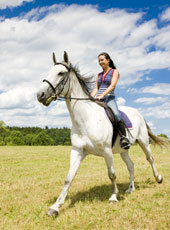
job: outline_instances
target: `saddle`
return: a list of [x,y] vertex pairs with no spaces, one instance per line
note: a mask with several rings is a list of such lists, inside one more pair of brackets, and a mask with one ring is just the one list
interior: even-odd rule
[[[116,117],[111,108],[106,105],[108,104],[104,104],[106,103],[100,101],[96,101],[96,103],[103,107],[104,107],[106,114],[108,117],[112,125],[114,130],[112,138],[112,148],[114,144],[119,133],[118,125],[118,121]],[[129,133],[129,128],[132,128],[132,124],[130,120],[126,114],[122,111],[119,110],[122,120],[123,123],[125,127],[128,131]]]
[[113,127],[114,133],[113,131],[112,142],[112,148],[114,144],[118,135],[118,129],[117,120],[115,115],[111,109],[111,108],[106,105],[106,107],[104,107],[106,114],[108,117]]

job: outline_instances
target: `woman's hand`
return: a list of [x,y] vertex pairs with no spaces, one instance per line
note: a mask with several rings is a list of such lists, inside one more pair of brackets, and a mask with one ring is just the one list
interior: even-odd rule
[[96,99],[101,100],[104,96],[102,94],[98,96],[97,95]]

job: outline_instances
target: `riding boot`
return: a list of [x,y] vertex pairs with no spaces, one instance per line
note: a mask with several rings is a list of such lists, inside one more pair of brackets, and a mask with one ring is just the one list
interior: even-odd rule
[[126,134],[125,125],[123,120],[119,120],[121,121],[118,121],[118,129],[120,137],[120,144],[121,148],[125,149],[125,150],[129,149],[129,148],[131,144],[129,140],[126,136]]

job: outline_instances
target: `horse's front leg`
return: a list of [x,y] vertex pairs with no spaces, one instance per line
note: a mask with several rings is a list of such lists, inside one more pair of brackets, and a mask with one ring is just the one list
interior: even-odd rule
[[112,152],[110,149],[109,153],[107,153],[104,157],[108,170],[108,174],[113,186],[113,192],[109,200],[110,203],[117,202],[118,202],[117,197],[118,193],[118,189],[116,183],[116,176],[114,167],[113,158]]
[[70,186],[76,174],[82,160],[84,159],[85,155],[84,155],[82,150],[74,148],[71,150],[70,163],[70,168],[67,177],[66,177],[64,186],[61,193],[60,194],[56,202],[51,206],[47,212],[47,215],[52,216],[57,216],[59,211],[59,207],[63,204],[68,192]]

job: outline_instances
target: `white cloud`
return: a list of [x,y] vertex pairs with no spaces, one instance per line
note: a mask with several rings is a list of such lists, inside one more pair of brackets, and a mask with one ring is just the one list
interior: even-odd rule
[[160,15],[160,19],[163,21],[170,21],[170,7],[168,8]]
[[[156,83],[150,86],[143,87],[139,89],[135,88],[129,88],[128,87],[127,92],[132,94],[137,93],[146,93],[160,95],[170,95],[170,84],[168,83]],[[140,99],[138,100],[137,98],[136,102],[141,102],[145,100],[145,102],[150,100],[150,101],[154,98],[148,99],[150,98],[142,98],[144,99]],[[159,96],[158,100],[165,100],[163,98],[161,99]]]
[[117,101],[118,106],[124,106],[126,102],[127,101],[123,98],[121,97],[119,97],[118,96]]
[[[128,37],[125,42],[126,42],[125,45],[136,47],[142,43],[145,45],[145,41],[147,38],[147,40],[153,36],[156,35],[157,31],[157,29],[156,20],[150,20],[150,21],[142,23],[141,25],[137,26],[135,26]],[[136,49],[136,52],[132,55],[138,56],[139,54],[140,56],[143,51],[143,49]]]
[[168,118],[169,120],[170,116],[170,103],[168,102],[166,102],[162,104],[161,105],[152,107],[144,108],[139,108],[139,110],[143,115],[145,117],[154,117],[158,119],[163,119]]
[[4,9],[8,7],[16,7],[21,5],[25,2],[31,2],[34,0],[1,0],[0,3],[0,9]]
[[170,95],[170,84],[168,83],[155,83],[155,84],[151,86],[147,86],[140,89],[140,92],[143,93],[148,93],[164,95]]
[[150,77],[146,77],[145,80],[150,81],[152,79]]
[[134,101],[136,103],[141,103],[147,105],[153,104],[161,102],[164,102],[170,100],[166,97],[141,97],[143,98],[139,98]]
[[[112,56],[120,71],[121,77],[119,83],[121,85],[128,85],[136,82],[142,79],[144,72],[149,69],[169,67],[169,62],[170,54],[158,51],[150,53],[146,53],[146,48],[151,42],[150,37],[159,34],[157,29],[155,19],[137,26],[136,23],[142,17],[142,13],[127,13],[126,11],[117,9],[103,13],[99,12],[95,7],[89,6],[81,6],[75,5],[68,7],[61,5],[52,5],[54,6],[34,9],[21,18],[7,19],[0,24],[1,39],[1,53],[6,55],[1,56],[2,62],[2,75],[5,80],[0,87],[10,86],[11,76],[15,72],[18,77],[12,79],[15,81],[20,78],[27,81],[38,71],[37,75],[41,76],[47,69],[50,64],[50,52],[56,50],[59,54],[66,50],[70,53],[72,62],[80,63],[81,72],[88,72],[97,73],[99,69],[97,61],[97,54],[104,50],[108,51]],[[38,22],[34,20],[46,12],[48,12],[46,16]],[[119,33],[112,32],[110,31],[119,31]],[[10,63],[10,68],[8,68],[8,63]],[[8,78],[4,77],[8,74]],[[32,21],[29,19],[35,19]]]
[[163,132],[164,133],[168,134],[166,135],[170,134],[170,129],[164,129]]
[[156,49],[160,50],[159,52],[164,50],[165,56],[164,55],[162,59],[160,59],[160,66],[161,66],[165,63],[170,62],[170,59],[168,53],[170,50],[170,41],[169,36],[170,38],[170,25],[166,25],[168,26],[164,26],[163,28],[159,29],[159,31],[152,39],[153,44],[155,45]]
[[2,93],[0,95],[0,109],[4,109],[21,108],[25,108],[25,109],[33,107],[33,105],[36,99],[36,90],[35,88],[17,87],[15,88],[10,90]]
[[[97,56],[100,52],[105,51],[111,55],[120,72],[119,86],[123,87],[127,87],[143,79],[152,69],[170,68],[169,35],[170,31],[170,27],[157,28],[157,23],[156,19],[138,23],[143,17],[143,12],[135,13],[131,13],[118,9],[112,9],[105,12],[100,12],[96,7],[89,5],[80,6],[76,5],[66,6],[61,4],[48,7],[36,8],[24,15],[9,19],[0,20],[0,67],[1,71],[0,78],[0,91],[4,92],[0,96],[0,107],[4,117],[8,118],[9,124],[12,124],[12,115],[15,119],[15,124],[18,123],[24,124],[27,119],[24,115],[24,108],[31,118],[29,120],[30,124],[41,125],[49,125],[51,122],[57,125],[60,118],[60,124],[64,124],[64,119],[60,115],[65,113],[65,108],[57,102],[58,110],[53,107],[45,108],[37,105],[37,101],[35,95],[35,88],[39,88],[41,81],[46,77],[47,73],[52,65],[51,53],[56,50],[56,55],[59,61],[63,58],[63,51],[67,49],[71,62],[79,65],[82,74],[86,73],[95,74],[101,70],[98,65]],[[164,85],[162,84],[156,85],[152,87],[144,87],[141,92],[149,92],[156,94],[169,95],[169,91],[166,87],[170,88],[168,84]],[[0,6],[1,8],[11,4],[22,4],[24,1],[14,1],[1,1]],[[149,52],[150,46],[156,46],[155,51]],[[67,124],[70,125],[69,115],[65,115]],[[118,103],[125,103],[123,97]],[[41,111],[41,115],[36,115]],[[22,112],[22,116],[18,115]]]
[[137,93],[140,91],[136,88],[129,88],[128,87],[127,92],[132,94]]
[[[50,108],[44,107],[41,103],[40,105],[36,100],[32,101],[32,108],[31,106],[26,108],[24,108],[24,103],[22,108],[22,105],[12,109],[6,108],[0,109],[0,120],[2,120],[9,126],[19,126],[23,127],[28,126],[32,126],[45,127],[46,125],[49,127],[71,127],[71,121],[69,116],[67,110],[60,110],[62,106],[57,106],[56,102],[51,104]],[[63,109],[65,105],[63,101]]]
[[66,104],[63,100],[62,102],[57,102],[57,103],[56,105],[52,107],[48,113],[48,115],[53,116],[62,116],[60,115],[65,116],[69,115],[68,110],[66,106]]
[[147,121],[147,123],[151,129],[151,130],[155,130],[156,129],[155,125],[153,121]]

